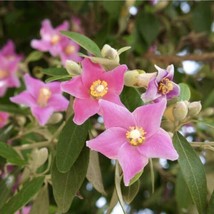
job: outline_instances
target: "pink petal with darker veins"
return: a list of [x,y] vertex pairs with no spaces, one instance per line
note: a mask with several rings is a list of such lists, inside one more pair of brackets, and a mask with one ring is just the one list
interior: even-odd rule
[[148,161],[148,159],[144,156],[140,154],[136,147],[132,146],[127,143],[125,143],[120,149],[118,155],[118,159],[121,167],[123,171],[124,180],[125,186],[128,186],[132,178],[134,178],[135,175],[143,170],[143,168],[147,165]]
[[78,125],[80,125],[84,123],[88,118],[95,114],[99,111],[99,106],[98,101],[92,98],[85,99],[81,99],[75,98],[73,107],[74,111],[74,117],[73,121]]
[[107,157],[111,159],[117,159],[118,157],[118,153],[122,145],[127,142],[126,137],[126,130],[122,128],[116,127],[112,128],[110,128],[104,132],[94,139],[86,142],[86,145],[91,149],[101,153]]
[[177,160],[178,158],[179,157],[177,152],[174,148],[172,143],[172,139],[170,137],[167,132],[162,129],[159,130],[159,131],[152,136],[150,138],[146,139],[145,143],[140,146],[138,146],[138,150],[140,153],[148,158],[162,158],[172,160]]

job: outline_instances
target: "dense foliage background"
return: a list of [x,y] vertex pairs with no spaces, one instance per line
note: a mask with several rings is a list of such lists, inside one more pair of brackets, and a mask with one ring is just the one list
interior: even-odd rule
[[[126,46],[131,46],[130,50],[121,55],[121,64],[127,64],[129,69],[142,69],[148,72],[155,72],[154,64],[164,68],[171,64],[175,65],[175,81],[178,83],[182,82],[188,84],[191,92],[191,101],[201,100],[202,110],[196,121],[182,128],[182,132],[190,142],[196,142],[194,148],[204,165],[207,179],[208,192],[207,197],[208,202],[214,189],[214,173],[213,169],[214,159],[213,150],[214,134],[213,130],[214,122],[213,118],[214,112],[214,24],[213,20],[214,8],[214,2],[210,1],[158,1],[122,1],[80,1],[37,1],[33,2],[27,1],[0,1],[0,44],[1,48],[9,38],[15,42],[17,53],[22,53],[26,59],[33,50],[30,45],[31,40],[39,37],[39,32],[42,20],[49,18],[54,27],[66,20],[71,21],[71,17],[78,17],[81,21],[81,27],[85,35],[97,43],[101,49],[105,43],[117,49]],[[171,162],[155,159],[153,163],[154,171],[154,193],[152,189],[151,169],[148,165],[140,178],[140,185],[136,184],[131,191],[123,189],[128,201],[139,187],[139,191],[131,203],[126,206],[128,213],[197,213],[196,209],[182,176],[177,162]],[[114,164],[103,156],[99,155],[101,170],[105,192],[102,196],[86,178],[84,182],[67,213],[104,213],[109,206],[114,188]],[[21,69],[28,69],[32,75],[39,78],[46,79],[41,69],[49,67],[48,54],[37,57]],[[18,111],[12,115],[11,120],[15,125],[9,129],[9,125],[0,131],[1,142],[13,139],[20,124]],[[48,184],[49,207],[44,207],[44,212],[34,211],[34,213],[56,213],[56,203],[53,196],[52,187]],[[0,110],[5,110],[9,104],[8,97],[14,95],[14,89],[10,89],[4,97],[0,99]],[[27,142],[29,137],[40,140],[41,136],[32,132],[30,136],[26,135],[15,141],[14,145],[18,146]],[[3,205],[1,201],[5,201],[12,195],[12,191],[3,192],[0,188],[0,207]],[[16,166],[11,173],[17,181],[22,168]],[[0,163],[3,171],[6,160],[1,156]],[[45,194],[41,195],[41,201],[48,200]],[[57,124],[50,127],[51,131],[56,130]],[[209,146],[204,146],[202,142],[210,142]],[[4,186],[2,178],[0,185]],[[114,211],[118,213],[123,211]],[[83,49],[81,52],[86,53]]]

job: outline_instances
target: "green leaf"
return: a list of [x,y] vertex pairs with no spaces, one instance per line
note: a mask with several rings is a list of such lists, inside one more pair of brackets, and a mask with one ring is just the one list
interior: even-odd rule
[[46,184],[40,191],[35,200],[30,211],[30,214],[49,214],[49,202],[48,189]]
[[54,81],[61,80],[65,81],[71,79],[71,76],[67,74],[68,75],[57,75],[46,79],[45,81],[46,83]]
[[175,195],[178,207],[178,213],[183,213],[181,212],[185,210],[187,214],[189,210],[190,209],[188,209],[192,203],[192,201],[190,193],[188,188],[184,179],[181,171],[179,171],[178,175],[177,173],[176,184]]
[[191,95],[191,93],[188,85],[184,83],[181,83],[179,84],[180,88],[180,94],[178,98],[179,101],[183,101],[187,100],[188,101],[190,99]]
[[140,182],[138,179],[136,182],[131,185],[127,187],[123,185],[122,186],[122,193],[124,201],[129,204],[132,202],[139,191],[140,186]]
[[82,149],[85,144],[88,133],[88,122],[85,122],[83,125],[79,126],[74,123],[72,117],[70,117],[60,134],[59,139],[56,150],[56,165],[59,171],[62,172],[68,172],[78,157]]
[[208,207],[207,214],[213,214],[214,208],[214,190],[210,199]]
[[52,68],[42,69],[42,72],[47,75],[52,76],[64,76],[68,75],[68,72],[65,70],[67,69],[54,67]]
[[102,3],[103,6],[105,10],[109,13],[110,17],[114,19],[118,19],[120,15],[122,7],[123,6],[125,2],[123,1],[118,1],[110,2],[106,0],[103,0]]
[[0,191],[1,189],[0,194],[0,208],[2,208],[4,204],[5,204],[9,197],[11,192],[11,188],[13,184],[9,186],[7,185],[7,181],[8,177],[5,178],[0,181]]
[[146,41],[147,45],[151,45],[154,41],[158,35],[160,30],[160,23],[158,18],[152,14],[150,13],[141,13],[141,14],[138,18],[138,28],[140,29],[140,33],[144,39]]
[[89,165],[87,173],[87,178],[92,184],[97,191],[104,195],[106,195],[106,193],[103,184],[101,171],[100,166],[98,153],[94,151],[90,151]]
[[0,111],[7,112],[14,114],[25,115],[29,114],[29,110],[28,109],[24,109],[24,110],[19,108],[15,105],[0,105]]
[[118,55],[119,55],[128,50],[131,49],[131,46],[125,46],[127,47],[120,48],[118,51]]
[[33,51],[33,53],[32,51],[26,59],[25,62],[29,63],[30,62],[37,61],[43,57],[43,53],[39,51]]
[[179,155],[178,163],[179,163],[183,176],[191,195],[192,199],[198,210],[200,214],[204,213],[204,212],[206,205],[206,199],[207,189],[206,178],[204,168],[198,156],[193,149],[189,143],[181,134],[177,132],[174,136],[173,139],[174,145]]
[[111,198],[111,199],[110,203],[108,207],[107,214],[111,214],[113,209],[116,205],[118,201],[118,198],[117,193],[115,187]]
[[54,162],[51,173],[52,177],[53,187],[53,191],[54,197],[58,206],[58,210],[60,213],[64,213],[68,211],[75,196],[77,192],[81,186],[85,178],[87,170],[89,158],[89,152],[88,150],[85,146],[80,155],[74,164],[71,168],[67,173],[63,173],[59,172],[56,166],[56,162]]
[[101,57],[101,53],[99,48],[96,43],[87,37],[81,34],[75,32],[63,31],[62,30],[62,34],[68,37],[69,38],[70,38],[77,43],[86,50],[94,55],[99,57],[100,55]]
[[38,192],[42,185],[44,180],[44,177],[39,177],[32,179],[32,180],[25,183],[20,191],[13,196],[2,208],[0,211],[0,213],[5,214],[10,214],[14,213],[31,200],[34,195]]
[[25,160],[21,159],[21,158],[17,152],[13,149],[13,147],[5,143],[1,142],[0,143],[0,156],[4,157],[9,162],[13,164],[19,165],[20,166],[25,164],[26,163]]
[[212,90],[212,92],[211,90],[209,94],[207,94],[205,101],[203,105],[204,108],[206,108],[210,106],[214,105],[214,90]]
[[143,102],[138,91],[137,90],[137,89],[130,87],[124,87],[123,91],[121,95],[121,100],[124,105],[131,111],[134,111],[135,109],[143,104]]

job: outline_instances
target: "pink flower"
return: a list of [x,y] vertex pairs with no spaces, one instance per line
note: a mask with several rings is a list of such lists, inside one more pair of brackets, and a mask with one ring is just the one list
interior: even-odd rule
[[157,76],[152,78],[149,83],[146,91],[141,97],[144,102],[156,101],[154,102],[156,102],[163,98],[171,99],[179,95],[180,93],[180,87],[171,80],[173,80],[174,72],[174,66],[172,65],[169,66],[165,69],[163,69],[155,65],[155,66],[158,71],[158,72]]
[[99,112],[99,99],[104,99],[122,105],[120,100],[119,95],[122,91],[124,83],[124,74],[127,69],[127,65],[121,65],[117,67],[111,71],[106,72],[99,64],[92,63],[89,59],[84,59],[82,62],[82,68],[83,70],[81,75],[73,78],[69,81],[62,83],[61,86],[62,90],[66,92],[75,97],[74,104],[73,106],[75,115],[74,116],[74,122],[79,125],[83,123],[91,116]]
[[47,19],[42,22],[42,27],[40,31],[41,39],[42,40],[32,40],[31,45],[34,48],[43,52],[49,51],[52,56],[56,56],[60,54],[62,51],[61,41],[63,37],[60,32],[61,31],[70,29],[69,28],[69,23],[66,21],[65,20],[62,24],[55,28],[52,27],[50,20],[47,20]]
[[76,43],[69,39],[65,37],[64,37],[61,42],[62,51],[61,51],[59,55],[60,55],[60,58],[63,65],[65,65],[67,59],[68,60],[72,60],[76,62],[80,62],[82,59],[78,54],[78,52],[80,48],[80,46]]
[[17,54],[15,51],[15,46],[13,42],[14,41],[9,40],[6,44],[0,51],[0,56],[2,56],[6,58],[10,61],[16,61],[14,62],[19,63],[22,59],[23,57],[22,56]]
[[82,27],[81,20],[77,17],[73,16],[71,19],[72,23],[72,31],[77,32],[83,34],[84,34],[84,29]]
[[26,206],[22,208],[21,212],[19,211],[18,211],[14,214],[30,214],[31,206]]
[[9,60],[1,55],[0,56],[0,97],[4,96],[5,92],[6,92],[7,88],[15,87],[19,87],[20,83],[16,73],[18,69],[18,63],[14,60]]
[[11,101],[18,104],[22,104],[31,108],[31,111],[34,116],[42,126],[46,124],[48,120],[54,112],[59,111],[64,111],[68,108],[68,103],[67,99],[63,96],[60,88],[60,84],[59,82],[55,82],[49,83],[46,84],[39,80],[38,80],[31,77],[27,74],[24,76],[25,84],[27,88],[24,92],[20,93],[20,94],[10,98]]
[[175,160],[178,159],[178,155],[173,146],[172,141],[167,132],[160,128],[161,119],[166,106],[166,100],[163,100],[157,103],[145,105],[137,108],[133,113],[129,112],[126,108],[104,100],[100,100],[101,110],[103,115],[105,126],[108,129],[94,139],[87,141],[87,146],[92,149],[101,153],[109,158],[118,160],[123,170],[124,180],[125,185],[128,186],[132,178],[138,173],[142,172],[147,163],[149,158],[163,158],[171,160]]
[[8,122],[9,114],[5,112],[0,112],[0,128],[4,127],[7,123]]

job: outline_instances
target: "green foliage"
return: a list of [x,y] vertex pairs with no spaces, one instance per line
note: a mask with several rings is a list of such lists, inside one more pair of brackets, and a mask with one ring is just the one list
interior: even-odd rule
[[210,199],[208,208],[207,213],[208,214],[212,214],[214,209],[214,190]]
[[89,158],[89,153],[88,149],[84,148],[80,154],[76,161],[70,169],[70,170],[64,173],[61,173],[58,169],[55,161],[53,164],[51,173],[52,177],[53,187],[53,191],[54,197],[58,206],[58,210],[60,213],[64,213],[68,211],[74,198],[82,184],[85,178],[87,171],[88,164]]
[[52,67],[54,68],[50,68],[42,69],[42,72],[47,75],[52,76],[64,76],[68,75],[68,71],[67,73],[66,69],[62,68]]
[[77,159],[84,145],[85,145],[86,139],[88,135],[88,128],[89,126],[87,122],[80,126],[77,126],[73,121],[73,117],[70,117],[60,134],[59,139],[56,150],[56,165],[59,171],[63,173],[68,172]]
[[179,84],[180,88],[180,94],[178,98],[179,101],[183,101],[182,100],[184,101],[187,100],[188,101],[190,99],[191,95],[190,89],[189,89],[188,85],[184,83],[181,83]]
[[20,191],[12,198],[0,209],[0,213],[5,214],[13,213],[29,202],[32,198],[40,189],[43,183],[44,179],[44,177],[39,177],[32,179],[32,180],[25,183]]
[[188,142],[180,133],[176,133],[173,138],[174,145],[179,155],[178,163],[179,163],[183,177],[190,192],[192,199],[195,204],[197,208],[199,213],[201,214],[205,213],[206,204],[207,204],[206,198],[207,192],[206,178],[204,168],[198,156]]

